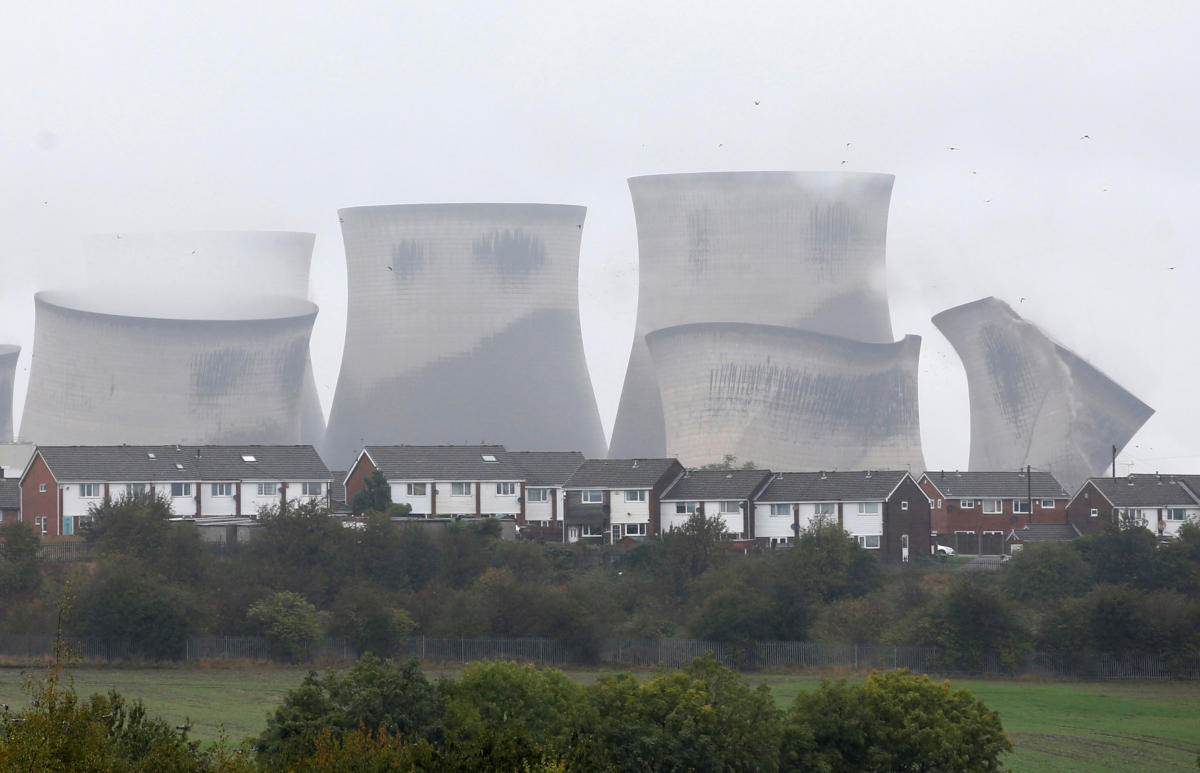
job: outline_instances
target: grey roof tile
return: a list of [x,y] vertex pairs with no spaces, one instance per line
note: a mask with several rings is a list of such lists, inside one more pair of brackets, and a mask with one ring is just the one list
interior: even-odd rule
[[1071,523],[1063,524],[1029,524],[1013,531],[1013,535],[1024,542],[1055,541],[1073,540],[1081,535]]
[[0,480],[0,510],[18,510],[20,507],[20,490],[19,479],[15,478],[4,478]]
[[564,487],[569,488],[651,488],[675,466],[682,473],[682,467],[675,458],[650,458],[648,459],[618,459],[588,460],[573,474]]
[[903,470],[881,471],[800,472],[777,473],[758,500],[764,502],[825,502],[848,501],[883,501],[896,487],[908,472]]
[[1145,475],[1132,475],[1114,480],[1110,477],[1098,478],[1090,478],[1089,481],[1105,495],[1115,507],[1140,507],[1195,506],[1199,502],[1180,482],[1184,476],[1147,474]]
[[968,472],[927,470],[924,474],[938,489],[945,498],[1025,498],[1031,486],[1033,498],[1069,498],[1069,494],[1051,473],[1042,471],[1032,471],[1027,478],[1024,472],[992,471],[978,471]]
[[[443,481],[517,481],[525,479],[525,473],[509,457],[502,445],[401,445],[397,446],[369,446],[365,449],[374,463],[388,480]],[[496,461],[484,461],[484,456],[494,457]]]
[[586,460],[583,454],[577,451],[562,452],[527,451],[523,452],[507,452],[508,458],[524,472],[526,485],[536,487],[561,487],[582,465]]
[[699,501],[706,500],[744,500],[750,498],[772,474],[769,470],[689,470],[666,491],[660,499],[669,500]]
[[[284,446],[245,445],[239,446],[121,446],[40,446],[38,450],[58,481],[125,481],[140,482],[194,480],[299,480],[326,481],[330,479],[329,471],[313,447],[308,445]],[[256,461],[246,462],[242,456],[252,456]]]

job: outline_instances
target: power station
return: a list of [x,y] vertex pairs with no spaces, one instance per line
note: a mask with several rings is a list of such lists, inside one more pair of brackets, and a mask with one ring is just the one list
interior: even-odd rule
[[0,344],[0,443],[10,443],[13,439],[13,398],[16,369],[21,349],[17,345]]

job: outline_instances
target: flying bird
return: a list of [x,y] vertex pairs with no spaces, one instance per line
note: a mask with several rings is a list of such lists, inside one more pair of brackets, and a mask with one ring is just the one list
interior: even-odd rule
[[393,271],[393,267],[389,265],[390,266],[385,266],[386,269],[390,271]]
[[1020,297],[1019,302],[1024,302],[1025,298],[1026,297]]
[[973,169],[970,173],[970,174],[975,175],[978,173],[974,170]]
[[847,163],[846,160],[842,160],[841,163],[841,165],[845,165]]
[[946,150],[951,151],[958,151],[959,149],[958,147],[948,146],[947,145]]
[[991,202],[991,199],[988,199],[983,202],[986,204]]
[[758,106],[759,104],[760,106],[760,100],[754,100],[754,105]]
[[1091,139],[1090,135],[1084,134],[1086,135],[1083,135],[1078,139],[1083,140],[1091,140]]
[[847,142],[845,146],[848,150],[850,148],[852,144],[851,142]]

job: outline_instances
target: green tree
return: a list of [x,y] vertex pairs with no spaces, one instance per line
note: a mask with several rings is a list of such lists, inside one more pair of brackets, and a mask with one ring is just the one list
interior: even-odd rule
[[122,640],[146,657],[154,659],[177,659],[183,656],[186,637],[200,624],[200,610],[191,594],[156,577],[148,577],[131,565],[121,564],[106,564],[94,575],[82,584],[67,620],[67,628],[76,635]]
[[392,504],[392,500],[390,486],[381,470],[375,470],[364,478],[363,487],[352,499],[350,504],[353,515],[360,516],[368,512],[387,513]]
[[402,640],[415,630],[416,624],[405,610],[391,603],[385,591],[368,583],[353,583],[342,588],[329,611],[332,622],[330,632],[335,635],[348,637],[358,653],[370,652],[384,657],[393,653]]
[[0,525],[0,598],[19,593],[33,591],[40,586],[42,578],[40,550],[40,535],[26,524],[16,522]]
[[1158,538],[1144,527],[1137,527],[1111,530],[1079,539],[1074,543],[1093,570],[1096,583],[1123,584],[1146,590],[1162,587],[1170,581],[1164,574],[1164,566],[1158,554]]
[[163,493],[138,492],[123,495],[115,499],[107,498],[89,507],[91,523],[84,531],[85,539],[99,555],[115,563],[120,562],[142,567],[173,582],[195,584],[203,582],[210,563],[210,554],[200,538],[194,523],[170,520],[173,516],[170,499]]
[[682,595],[688,582],[698,577],[710,568],[719,564],[728,552],[725,544],[729,535],[724,520],[717,516],[708,516],[698,512],[691,515],[681,527],[668,532],[662,537],[663,551],[660,567],[671,579],[678,594]]
[[1009,594],[1015,598],[1028,601],[1057,599],[1079,595],[1087,591],[1092,584],[1092,569],[1072,542],[1051,542],[1030,544],[1014,555],[1003,575],[1003,583]]
[[382,731],[392,736],[440,741],[442,737],[442,704],[434,689],[426,679],[415,659],[399,664],[364,654],[344,676],[332,671],[321,677],[311,671],[301,685],[286,694],[282,703],[269,718],[267,727],[256,741],[256,747],[269,767],[284,769],[294,762],[313,754],[315,746],[326,732],[336,739],[358,730],[366,732]]
[[338,591],[357,571],[358,530],[343,527],[339,520],[330,517],[328,507],[323,499],[290,505],[285,511],[277,505],[261,508],[257,516],[263,528],[240,554],[238,559],[246,563],[249,582],[265,587],[297,592],[323,606],[331,603]]
[[1012,748],[998,715],[965,689],[952,690],[948,682],[937,684],[922,675],[912,675],[903,670],[881,674],[873,672],[862,686],[824,682],[818,691],[800,694],[787,715],[782,752],[782,770],[830,773],[897,773],[927,771],[974,773],[1000,770],[1000,757]]
[[316,608],[300,594],[288,590],[274,593],[250,606],[247,612],[247,618],[266,639],[274,657],[291,662],[299,660],[304,652],[305,644],[321,636]]
[[982,669],[990,655],[994,655],[1002,667],[1013,671],[1031,647],[1031,635],[1019,617],[1015,605],[991,584],[977,578],[965,577],[954,583],[945,594],[931,602],[904,634],[909,643],[936,646],[942,649],[943,665],[956,670],[976,671]]
[[450,743],[474,747],[484,743],[505,745],[505,738],[528,738],[549,749],[564,751],[573,733],[576,709],[584,690],[561,671],[494,661],[483,661],[468,665],[458,683],[446,686],[446,731]]

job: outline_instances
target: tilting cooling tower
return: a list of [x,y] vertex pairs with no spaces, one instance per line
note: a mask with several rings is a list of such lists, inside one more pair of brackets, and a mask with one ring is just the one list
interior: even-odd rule
[[[58,276],[46,285],[57,290],[75,290],[92,293],[112,291],[158,293],[167,292],[202,298],[223,298],[232,295],[261,294],[286,296],[298,299],[308,299],[309,273],[315,237],[312,233],[274,231],[187,231],[183,232],[98,234],[85,238],[79,264],[66,276]],[[324,433],[324,418],[317,393],[311,362],[307,361],[304,382],[301,443],[319,445]]]
[[1049,471],[1070,491],[1075,490],[1087,477],[1101,475],[1110,464],[1112,445],[1120,450],[1149,418],[1153,410],[1088,363],[1046,336],[1034,325],[1018,316],[1006,303],[990,297],[940,312],[931,320],[953,345],[966,369],[971,413],[970,470],[1013,470],[1028,465]]
[[308,357],[309,336],[318,308],[308,301],[278,296],[182,301],[174,296],[93,299],[79,294],[44,292],[35,294],[35,338],[21,435],[38,444],[57,445],[182,443],[187,444],[295,444],[301,442],[303,377]]
[[924,469],[920,438],[917,383],[920,337],[911,335],[896,343],[867,343],[785,327],[730,323],[682,325],[653,332],[645,337],[657,376],[664,410],[667,452],[688,467],[720,462],[727,453],[761,468],[792,470],[847,469]]
[[894,176],[878,174],[775,172],[741,172],[661,175],[629,179],[637,223],[640,267],[639,303],[635,335],[610,448],[612,457],[660,456],[673,450],[664,444],[663,410],[644,336],[653,330],[689,323],[734,322],[788,326],[873,343],[893,341],[885,278],[885,242],[889,203]]
[[13,392],[15,373],[20,351],[20,346],[0,344],[0,443],[10,443],[13,439]]
[[604,454],[604,438],[584,355],[578,312],[578,254],[586,210],[582,207],[535,204],[453,204],[359,207],[340,210],[348,273],[347,341],[322,455],[331,462],[349,460],[364,445],[374,443],[424,444],[482,442],[503,444],[511,450],[578,450],[593,458]]

